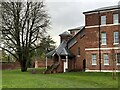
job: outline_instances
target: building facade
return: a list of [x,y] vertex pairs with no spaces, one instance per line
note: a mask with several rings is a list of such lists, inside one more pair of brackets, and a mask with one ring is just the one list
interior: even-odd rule
[[[106,72],[116,70],[114,71],[119,71],[120,69],[120,6],[117,5],[117,6],[106,7],[97,9],[91,11],[83,12],[83,13],[85,16],[85,26],[78,27],[73,29],[69,29],[70,33],[66,32],[65,32],[62,34],[60,34],[61,42],[60,46],[56,49],[47,54],[47,57],[52,57],[52,60],[57,57],[59,64],[57,67],[57,69],[54,69],[52,68],[53,71],[56,70],[56,73],[58,69],[60,72],[72,71],[104,71]],[[54,63],[55,64],[51,65],[52,67],[56,64]],[[65,41],[65,45],[64,43]]]
[[92,11],[84,12],[85,18],[85,23],[86,37],[86,41],[85,45],[86,45],[85,49],[86,57],[86,70],[89,71],[97,71],[101,70],[102,71],[119,70],[120,64],[120,7],[118,6],[111,6],[113,7],[108,7],[97,9]]

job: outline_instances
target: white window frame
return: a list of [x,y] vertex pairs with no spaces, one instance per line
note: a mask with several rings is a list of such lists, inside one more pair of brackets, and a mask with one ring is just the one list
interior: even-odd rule
[[[101,45],[107,45],[107,41],[106,34],[107,33],[103,32],[101,34]],[[105,34],[105,37],[103,37],[103,34]],[[104,41],[105,39],[105,43],[103,43]]]
[[101,25],[105,25],[106,23],[106,16],[104,15],[105,16],[101,16]]
[[113,24],[118,24],[119,22],[119,14],[113,14]]
[[[119,32],[116,31],[116,32],[114,32],[114,45],[119,44]],[[115,33],[117,33],[117,34],[118,35],[116,39],[116,34]],[[116,41],[117,41],[117,42],[116,43]]]
[[[97,55],[96,54],[92,54],[92,61],[92,65],[97,65]],[[94,60],[95,62],[94,64],[93,62]]]
[[[109,55],[107,54],[103,54],[104,65],[109,65]],[[108,60],[108,63],[105,63],[106,60]],[[107,55],[107,59],[106,56],[105,55]]]
[[118,54],[120,54],[120,53],[118,53],[116,55],[116,65],[120,65],[120,63],[118,63],[118,56],[117,58]]

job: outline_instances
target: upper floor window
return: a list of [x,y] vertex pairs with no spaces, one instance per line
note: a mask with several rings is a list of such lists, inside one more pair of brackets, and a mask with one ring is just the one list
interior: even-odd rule
[[108,54],[105,54],[103,55],[104,59],[104,65],[109,65],[109,63]]
[[92,65],[96,65],[96,54],[92,54]]
[[101,33],[101,37],[102,43],[101,41],[102,45],[106,45],[106,33],[102,32],[104,33]]
[[114,32],[114,44],[119,44],[119,32]]
[[120,53],[115,54],[118,56],[116,56],[117,64],[118,66],[120,63]]
[[118,20],[119,15],[117,14],[113,14],[113,23],[116,24],[114,23],[119,23],[119,18]]
[[80,55],[80,48],[79,46],[77,51],[78,55]]
[[101,16],[101,25],[106,24],[106,16]]

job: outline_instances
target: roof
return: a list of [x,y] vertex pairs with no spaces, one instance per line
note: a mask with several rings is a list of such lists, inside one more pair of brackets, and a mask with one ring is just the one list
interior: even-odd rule
[[104,7],[92,10],[91,11],[83,12],[83,14],[94,12],[103,11],[116,9],[120,9],[120,5],[114,5],[116,6],[112,6]]
[[69,29],[68,31],[80,30],[85,26],[79,26],[81,27],[72,28],[74,29]]
[[61,34],[58,36],[73,36],[68,32],[66,31]]
[[46,54],[46,55],[48,58],[52,58],[53,55],[56,51],[56,49],[55,49],[51,51]]
[[50,58],[54,55],[56,54],[62,56],[68,56],[73,57],[74,56],[72,52],[68,49],[67,48],[67,42],[65,41],[63,41],[59,46],[57,49],[55,49],[52,51],[46,54],[47,57]]
[[[80,26],[83,27],[79,29],[81,30],[73,37],[67,42],[68,48],[69,46],[69,45],[75,37],[79,35],[84,29],[85,31],[85,26]],[[74,45],[73,43],[72,47]],[[70,47],[71,47],[71,46],[70,45]]]

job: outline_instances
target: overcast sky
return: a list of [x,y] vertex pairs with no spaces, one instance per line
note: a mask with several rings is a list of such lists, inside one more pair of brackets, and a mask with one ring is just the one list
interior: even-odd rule
[[48,32],[56,43],[57,47],[58,46],[60,42],[59,38],[59,34],[61,34],[63,32],[68,30],[69,29],[77,27],[84,25],[85,25],[85,20],[83,12],[86,11],[87,11],[103,7],[117,5],[119,1],[120,0],[46,0],[47,9],[49,14],[50,14],[51,18],[51,28],[49,32]]

